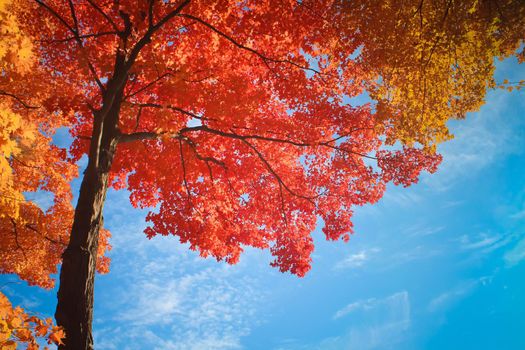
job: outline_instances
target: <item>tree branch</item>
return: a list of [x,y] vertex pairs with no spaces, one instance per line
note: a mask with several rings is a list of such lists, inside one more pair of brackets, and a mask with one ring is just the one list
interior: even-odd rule
[[166,72],[147,84],[141,88],[134,92],[131,92],[124,97],[124,101],[125,100],[138,94],[146,90],[167,76],[171,76],[174,74],[171,72]]
[[29,109],[37,109],[40,107],[30,105],[25,102],[20,98],[14,94],[1,90],[0,91],[0,95],[2,96],[6,96],[10,97],[14,99],[24,107],[24,108]]
[[[119,138],[119,143],[127,143],[135,141],[148,140],[156,140],[160,138],[165,133],[147,132],[134,132],[136,133],[126,134],[121,134]],[[173,138],[177,138],[179,137],[174,135]]]
[[[39,166],[35,166],[29,165],[16,157],[13,155],[11,155],[11,158],[15,161],[16,161],[23,166],[28,168],[41,169],[41,167]],[[4,158],[8,159],[10,158],[6,157]]]
[[187,142],[194,151],[197,158],[208,163],[211,162],[222,167],[226,167],[225,163],[213,157],[205,156],[200,155],[197,150],[197,146],[194,142],[194,141],[186,137],[182,139],[183,141]]
[[181,161],[183,173],[183,182],[185,189],[187,193],[188,199],[188,203],[189,203],[192,208],[193,206],[191,199],[191,192],[190,192],[186,176],[186,169],[183,151],[182,146],[182,142],[179,138],[179,145]]
[[268,62],[281,63],[286,63],[296,67],[300,69],[313,72],[321,75],[325,74],[318,70],[308,67],[302,65],[290,60],[286,59],[275,59],[264,55],[258,51],[250,47],[244,45],[240,43],[228,35],[216,28],[216,27],[201,19],[192,15],[186,14],[180,14],[177,16],[186,18],[191,19],[203,25],[222,37],[229,41],[237,47],[250,52],[257,56],[268,66]]
[[[200,126],[196,127],[190,127],[181,129],[178,134],[173,135],[172,137],[178,139],[181,146],[183,138],[181,135],[187,132],[196,131],[200,130],[223,136],[240,140],[251,148],[265,165],[271,174],[277,179],[278,183],[286,189],[291,195],[311,201],[319,196],[308,197],[298,194],[291,190],[283,181],[280,177],[273,169],[269,163],[257,149],[257,148],[248,141],[248,139],[256,139],[269,141],[289,143],[293,145],[307,145],[287,140],[282,140],[251,135],[252,136],[246,136],[229,133],[225,133],[215,129],[211,129],[205,126]],[[129,142],[137,140],[152,140],[157,139],[164,134],[162,134],[151,132],[139,132],[131,134],[124,134],[120,136],[120,142]],[[212,161],[220,165],[224,165],[224,163],[220,162],[213,158],[208,158],[207,161]]]
[[10,220],[13,226],[13,230],[15,237],[15,243],[17,247],[17,249],[21,250],[25,260],[27,260],[27,257],[25,251],[20,244],[18,238],[18,233],[16,221],[11,217],[10,216]]
[[377,158],[358,152],[344,148],[332,145],[330,144],[343,136],[326,141],[308,142],[256,135],[242,135],[231,132],[226,132],[211,128],[205,125],[201,125],[199,126],[182,128],[177,133],[169,132],[155,133],[157,132],[140,132],[129,134],[121,134],[119,142],[129,142],[147,139],[151,140],[160,138],[161,136],[168,135],[174,138],[179,138],[185,133],[201,131],[225,137],[244,141],[253,139],[258,140],[271,142],[288,144],[299,147],[310,147],[321,146],[342,151],[370,159],[377,160]]
[[175,111],[193,118],[201,120],[205,120],[218,121],[218,119],[201,116],[198,115],[192,112],[187,111],[179,107],[171,105],[166,105],[164,106],[159,104],[153,103],[130,103],[132,102],[128,103],[133,106],[136,106],[140,108],[148,108],[169,109]]
[[61,43],[66,42],[72,40],[77,40],[77,38],[83,39],[90,38],[95,38],[108,35],[119,35],[119,32],[111,31],[105,31],[107,32],[91,33],[92,34],[78,35],[76,38],[75,36],[69,37],[62,39],[39,40],[38,39],[39,42],[54,43]]
[[78,20],[76,16],[74,5],[72,1],[73,0],[68,0],[68,2],[70,9],[71,15],[74,23],[74,27],[75,31],[77,34],[77,35],[81,34],[79,32]]
[[142,112],[143,107],[139,107],[138,113],[137,113],[135,126],[134,130],[135,132],[137,131],[139,127],[140,119]]
[[66,247],[67,245],[67,244],[60,241],[55,240],[45,235],[40,232],[35,228],[30,225],[32,224],[26,224],[25,227],[35,232],[41,236],[45,239],[52,243]]
[[90,5],[106,19],[110,24],[116,32],[120,33],[121,31],[113,20],[96,4],[91,0],[87,0]]
[[149,43],[154,33],[159,29],[166,23],[171,19],[178,15],[190,2],[190,0],[184,0],[182,3],[160,20],[157,24],[153,24],[147,31],[144,35],[135,45],[132,49],[126,63],[126,70],[129,70],[135,61],[143,47]]
[[66,22],[64,18],[60,16],[57,12],[41,0],[35,0],[39,5],[43,7],[49,12],[56,18],[70,31],[74,34],[75,34],[75,30]]
[[[302,198],[309,201],[310,203],[315,205],[315,204],[312,199],[315,199],[319,196],[313,196],[313,197],[301,195],[293,191],[285,184],[281,178],[275,171],[271,166],[270,164],[264,157],[257,148],[246,140],[241,140],[252,149],[256,154],[260,160],[264,163],[268,170],[275,178],[279,184],[279,186],[282,186],[287,191],[291,194],[297,197]],[[282,197],[282,191],[281,194],[281,199],[284,201]]]
[[95,81],[99,87],[102,93],[105,91],[104,87],[102,83],[99,78],[95,68],[89,59],[88,53],[86,51],[83,44],[82,40],[79,35],[81,35],[75,10],[72,0],[68,0],[69,4],[71,13],[74,23],[74,29],[73,33],[84,57],[85,57],[88,67]]
[[99,87],[103,94],[104,91],[104,87],[97,75],[96,70],[90,61],[86,51],[85,50],[83,45],[82,40],[79,36],[78,24],[73,4],[71,0],[69,0],[69,4],[74,23],[75,28],[68,24],[66,20],[62,17],[52,8],[41,0],[35,0],[39,5],[43,7],[62,23],[73,35],[76,41],[80,48],[83,55],[86,60],[88,67],[95,81]]
[[154,4],[155,0],[149,0],[148,15],[148,22],[149,28],[152,28],[154,24],[153,23],[154,20],[153,15]]

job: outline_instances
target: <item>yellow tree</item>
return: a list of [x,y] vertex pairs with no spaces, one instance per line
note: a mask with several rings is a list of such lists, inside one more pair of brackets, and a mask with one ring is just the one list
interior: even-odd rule
[[406,144],[418,143],[429,146],[436,142],[446,141],[451,137],[446,124],[450,118],[464,118],[467,112],[477,111],[484,102],[486,91],[497,85],[493,77],[496,59],[516,55],[521,63],[525,58],[523,44],[525,37],[525,6],[523,1],[507,0],[364,0],[360,1],[346,1],[341,4],[347,14],[347,25],[363,39],[358,59],[367,75],[366,86],[373,100],[377,102],[377,116],[393,126],[389,142],[399,140]]
[[[43,83],[44,77],[39,69],[38,58],[34,52],[34,40],[20,26],[17,14],[27,9],[28,2],[12,0],[0,0],[0,7],[0,108],[0,272],[13,273],[32,284],[45,288],[53,288],[54,282],[50,275],[55,274],[63,251],[69,239],[73,212],[69,182],[77,175],[76,165],[68,161],[65,150],[51,144],[55,129],[71,125],[67,115],[47,111],[40,105],[50,98],[54,98],[53,87]],[[51,320],[42,320],[26,313],[21,309],[12,307],[4,294],[0,292],[0,349],[14,349],[17,343],[25,343],[28,349],[38,349],[37,338],[44,337],[56,343],[61,339],[62,331],[53,325]],[[52,202],[45,211],[26,197],[36,191],[47,192],[53,196]],[[101,256],[99,262],[100,271],[107,271],[109,261]],[[107,233],[103,232],[101,255],[105,248]]]

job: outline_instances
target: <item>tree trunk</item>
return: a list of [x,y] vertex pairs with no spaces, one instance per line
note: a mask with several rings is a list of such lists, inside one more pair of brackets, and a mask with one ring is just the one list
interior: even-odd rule
[[88,167],[81,185],[79,198],[75,213],[73,225],[69,243],[64,253],[60,275],[60,285],[58,293],[58,303],[55,315],[58,325],[63,326],[66,331],[65,345],[59,347],[59,349],[92,350],[93,346],[92,327],[94,292],[94,281],[97,255],[99,231],[102,225],[102,211],[106,195],[109,171],[109,167],[104,171],[99,172],[93,167]]
[[103,104],[100,110],[94,112],[94,124],[89,153],[89,161],[81,184],[79,197],[75,212],[69,244],[63,254],[63,259],[60,274],[60,285],[58,293],[58,301],[55,316],[58,325],[64,327],[66,334],[64,345],[59,346],[59,350],[93,350],[92,324],[94,297],[94,283],[96,267],[99,231],[102,226],[102,213],[107,191],[109,174],[119,139],[118,121],[124,87],[128,76],[125,71],[119,70],[122,66],[122,61],[116,64],[116,72],[120,72],[108,84],[104,94]]

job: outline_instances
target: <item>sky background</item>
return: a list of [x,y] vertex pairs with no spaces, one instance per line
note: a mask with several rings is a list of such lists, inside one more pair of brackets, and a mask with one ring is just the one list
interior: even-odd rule
[[[525,349],[525,91],[509,92],[498,90],[489,93],[486,105],[477,113],[469,114],[467,119],[450,123],[455,139],[440,146],[444,161],[436,174],[423,176],[418,184],[407,188],[390,186],[382,200],[375,205],[356,208],[354,217],[355,231],[348,243],[325,241],[319,229],[313,233],[316,245],[312,270],[303,278],[281,273],[269,266],[269,253],[248,249],[235,266],[203,259],[172,237],[158,237],[148,241],[143,233],[145,212],[131,208],[126,191],[110,191],[105,208],[105,224],[112,232],[111,273],[96,277],[94,336],[97,349],[283,349],[299,350],[328,349],[450,349]],[[13,303],[48,317],[53,315],[57,290],[47,291],[26,285],[14,276],[1,275],[0,286]],[[513,59],[498,63],[497,81],[525,79],[525,67],[519,67]]]

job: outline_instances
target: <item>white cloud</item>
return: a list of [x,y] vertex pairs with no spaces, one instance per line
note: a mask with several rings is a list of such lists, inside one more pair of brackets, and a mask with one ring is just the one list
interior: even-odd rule
[[510,216],[511,219],[519,220],[521,219],[525,219],[525,209],[523,209],[515,213]]
[[365,311],[382,309],[380,310],[385,313],[385,316],[399,315],[404,320],[408,320],[410,317],[409,292],[403,291],[391,295],[382,299],[371,298],[350,303],[336,312],[333,317],[335,319],[341,318],[359,310]]
[[185,245],[178,243],[176,237],[159,237],[149,240],[143,235],[144,219],[139,210],[137,216],[130,216],[127,194],[112,192],[113,200],[110,220],[114,246],[112,268],[114,272],[111,276],[112,284],[98,291],[97,298],[99,314],[95,326],[95,340],[97,349],[124,349],[213,350],[240,349],[242,338],[261,322],[255,315],[263,297],[258,287],[259,281],[246,271],[246,262],[251,254],[245,254],[239,265],[233,266],[211,260],[202,259]]
[[[105,332],[96,333],[97,349],[112,349],[105,343],[111,343],[119,349],[186,349],[190,350],[219,349],[241,349],[241,338],[250,333],[251,327],[257,326],[258,322],[255,316],[260,297],[256,287],[256,281],[242,275],[233,267],[221,265],[191,271],[186,267],[173,267],[172,263],[175,259],[169,259],[165,262],[155,259],[146,266],[143,274],[137,276],[125,286],[125,290],[114,296],[115,311],[109,319],[104,320]],[[111,324],[116,324],[125,329],[126,337],[122,338],[116,337],[121,331],[117,329],[111,329]],[[178,259],[184,259],[180,254]],[[190,262],[192,258],[186,255]]]
[[504,259],[506,263],[509,267],[513,266],[519,263],[524,260],[525,260],[525,239],[522,239],[521,241],[516,244],[516,246],[509,251],[504,255]]
[[416,193],[413,189],[409,188],[395,187],[389,187],[387,191],[385,191],[384,195],[382,200],[388,203],[392,203],[397,206],[401,206],[405,207],[413,205],[420,202],[424,198],[420,194]]
[[460,247],[462,250],[475,252],[475,253],[483,255],[488,254],[498,249],[507,245],[516,238],[516,234],[498,235],[491,235],[486,233],[482,233],[477,235],[462,235],[459,239]]
[[469,235],[464,235],[460,237],[460,242],[462,243],[461,247],[465,250],[473,250],[485,248],[492,246],[501,239],[499,236],[490,236],[483,234],[473,239]]
[[439,295],[430,301],[428,307],[429,311],[433,312],[442,309],[447,306],[449,306],[452,302],[457,300],[466,295],[472,290],[474,289],[475,283],[469,282],[453,289],[445,292]]
[[409,296],[408,292],[402,291],[391,295],[382,299],[371,298],[354,302],[347,305],[334,314],[334,321],[344,317],[346,321],[353,315],[355,324],[349,328],[345,333],[335,337],[326,338],[318,344],[310,346],[294,347],[297,348],[327,350],[358,350],[379,349],[392,346],[401,342],[409,329],[411,324],[411,316]]
[[372,308],[378,301],[374,298],[369,298],[371,299],[362,300],[355,302],[349,304],[344,307],[336,312],[332,318],[337,319],[347,315],[357,310],[366,310]]
[[378,248],[370,248],[372,249],[362,250],[357,253],[349,255],[342,260],[335,264],[334,269],[349,269],[362,267],[370,258],[370,257],[381,250]]
[[417,223],[415,224],[410,226],[403,230],[403,235],[406,235],[412,237],[420,237],[433,235],[437,233],[442,232],[445,228],[445,226],[430,226],[424,223]]
[[388,264],[382,268],[385,270],[392,269],[401,265],[411,263],[418,260],[424,259],[428,259],[442,254],[443,253],[442,249],[430,247],[426,245],[419,245],[409,248],[401,248],[397,251],[393,250],[391,254],[388,254]]
[[428,306],[428,310],[432,312],[441,311],[445,310],[453,304],[457,302],[461,299],[467,296],[471,293],[480,285],[484,286],[492,282],[492,276],[484,276],[474,280],[468,280],[461,283],[455,287],[439,295],[431,300]]
[[447,190],[457,178],[463,178],[479,171],[509,154],[522,152],[525,141],[516,131],[517,123],[524,123],[521,119],[516,118],[512,119],[513,112],[509,112],[510,109],[517,110],[523,109],[524,103],[521,99],[517,99],[507,92],[497,91],[490,93],[490,103],[483,106],[479,113],[467,115],[468,121],[451,122],[451,129],[456,138],[440,146],[439,151],[443,156],[443,162],[435,175],[425,176],[425,183],[436,190]]
[[448,200],[450,201],[445,201],[441,208],[444,209],[453,208],[465,204],[465,200]]

